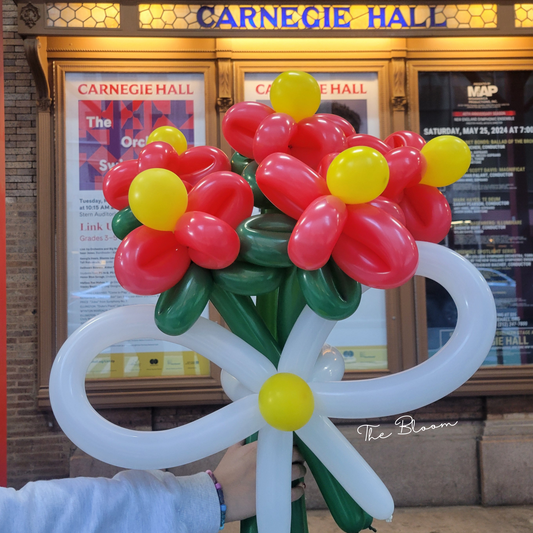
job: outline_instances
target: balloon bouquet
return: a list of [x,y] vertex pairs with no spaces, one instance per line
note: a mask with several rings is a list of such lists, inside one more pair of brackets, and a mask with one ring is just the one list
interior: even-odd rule
[[[372,518],[387,519],[393,514],[394,503],[385,485],[328,418],[362,419],[399,414],[433,402],[456,389],[477,370],[491,347],[496,324],[493,296],[484,279],[468,261],[438,244],[450,230],[451,209],[438,188],[457,181],[470,166],[470,148],[459,138],[444,135],[426,143],[418,134],[406,131],[394,133],[384,140],[356,132],[346,120],[331,114],[315,114],[320,102],[320,87],[311,75],[297,71],[282,73],[271,85],[271,107],[255,102],[236,103],[227,113],[222,124],[225,137],[236,152],[231,161],[216,147],[189,148],[181,131],[167,127],[155,129],[137,160],[122,162],[109,171],[104,180],[104,196],[117,211],[112,228],[121,241],[115,256],[115,273],[122,287],[138,295],[160,295],[156,305],[125,306],[102,314],[85,324],[66,341],[53,366],[50,388],[52,407],[62,428],[75,444],[97,459],[122,467],[147,469],[174,467],[215,453],[244,438],[258,439],[257,476],[257,518],[242,523],[242,532],[281,533],[308,531],[303,499],[290,506],[292,443],[298,444],[340,529],[352,533],[371,526]],[[160,432],[139,432],[116,427],[96,413],[86,398],[84,383],[87,366],[100,351],[117,342],[146,337],[170,341],[197,351],[222,368],[222,385],[233,403],[191,424]],[[416,274],[433,279],[448,289],[458,308],[458,324],[449,342],[429,360],[409,370],[377,379],[342,381],[344,358],[325,342],[336,322],[354,314],[365,289],[386,289],[400,286]],[[232,331],[199,317],[210,300]],[[254,205],[261,213],[251,216]]]

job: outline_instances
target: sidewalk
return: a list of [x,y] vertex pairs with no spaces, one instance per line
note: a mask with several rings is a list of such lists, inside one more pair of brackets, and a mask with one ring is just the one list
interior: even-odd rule
[[[373,527],[380,533],[533,533],[533,506],[512,506],[495,507],[462,506],[458,507],[442,507],[400,508],[395,511],[392,523],[374,520]],[[342,530],[337,527],[328,511],[308,511],[309,527],[309,533],[342,533]],[[240,531],[238,522],[227,525],[225,529],[228,533],[236,533]]]

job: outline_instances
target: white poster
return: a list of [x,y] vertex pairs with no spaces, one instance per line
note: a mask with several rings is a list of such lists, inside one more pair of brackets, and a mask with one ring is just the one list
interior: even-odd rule
[[[179,128],[184,134],[190,147],[206,144],[204,74],[158,73],[79,73],[66,73],[65,89],[66,121],[65,127],[66,155],[68,318],[68,335],[89,319],[107,310],[125,305],[140,303],[155,303],[157,296],[149,297],[136,296],[124,290],[117,282],[113,268],[115,252],[120,242],[112,232],[112,220],[117,211],[106,203],[102,191],[102,182],[107,171],[119,162],[137,158],[152,130],[161,126],[169,125]],[[209,367],[194,354],[176,345],[147,340],[126,343],[112,347],[94,361],[87,376],[106,378],[166,375],[209,374]]]
[[[385,300],[385,291],[372,289],[363,294],[360,307],[352,317],[338,323],[330,335],[327,342],[340,350],[344,357],[346,370],[381,370],[388,369]],[[355,72],[335,73],[311,73],[320,85],[322,102],[318,112],[338,114],[349,121],[358,132],[380,137],[378,75],[374,72],[359,73]],[[266,73],[245,73],[244,91],[245,101],[257,101],[270,106],[269,93],[271,84],[279,73],[270,72]]]

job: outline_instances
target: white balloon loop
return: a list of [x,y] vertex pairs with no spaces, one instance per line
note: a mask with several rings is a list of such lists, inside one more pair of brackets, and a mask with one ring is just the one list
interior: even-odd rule
[[485,279],[471,263],[448,248],[427,242],[418,242],[419,254],[419,264],[416,274],[435,280],[449,292],[457,307],[458,313],[457,325],[449,341],[431,358],[415,367],[399,373],[379,378],[346,382],[332,382],[312,383],[311,387],[325,414],[330,417],[341,418],[370,418],[394,415],[412,410],[433,402],[452,392],[469,379],[482,364],[492,345],[496,329],[496,310],[492,293]]
[[102,314],[85,324],[67,339],[54,361],[50,381],[50,400],[55,415],[62,429],[76,445],[95,458],[114,465],[127,468],[148,469],[166,468],[188,463],[213,454],[249,436],[266,424],[257,407],[257,394],[253,394],[197,421],[170,430],[154,432],[128,430],[108,422],[95,411],[87,399],[85,388],[86,371],[94,357],[107,347],[122,341],[140,338],[152,338],[186,346],[204,355],[236,377],[249,388],[258,391],[264,380],[275,373],[275,368],[265,357],[228,331],[214,323],[202,318],[185,334],[173,337],[164,334],[158,330],[154,322],[154,305],[120,307]]

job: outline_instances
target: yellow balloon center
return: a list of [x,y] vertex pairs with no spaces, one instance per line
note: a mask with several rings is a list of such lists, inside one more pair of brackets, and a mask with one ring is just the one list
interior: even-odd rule
[[436,137],[423,146],[421,153],[425,158],[427,163],[427,167],[420,183],[437,187],[443,187],[451,184],[455,182],[463,176],[469,168],[471,160],[471,153],[467,144],[461,139],[454,136],[445,135]]
[[288,373],[278,373],[269,378],[263,385],[259,394],[259,409],[266,422],[273,427],[282,431],[294,431],[304,426],[312,416],[314,409],[314,399],[313,394],[309,386],[303,379],[296,375]]
[[170,126],[162,126],[152,131],[148,138],[147,143],[148,144],[152,142],[159,141],[166,142],[172,146],[178,154],[180,154],[187,150],[187,141],[183,133],[177,128]]
[[388,164],[384,156],[373,148],[362,146],[357,146],[348,149],[339,154],[332,162],[327,172],[327,185],[332,195],[336,196],[347,204],[358,204],[370,202],[379,196],[386,188],[389,178],[389,169]]
[[320,88],[317,81],[310,74],[300,71],[288,71],[279,75],[272,84],[270,91],[270,99],[273,109],[279,113],[286,113],[292,117],[298,122],[303,119],[313,116],[316,112],[320,104],[321,98]]
[[178,176],[169,170],[158,168],[145,170],[137,175],[131,183],[128,196],[131,210],[137,219],[146,226],[159,231],[173,231],[177,222],[186,210],[188,200],[186,187]]

